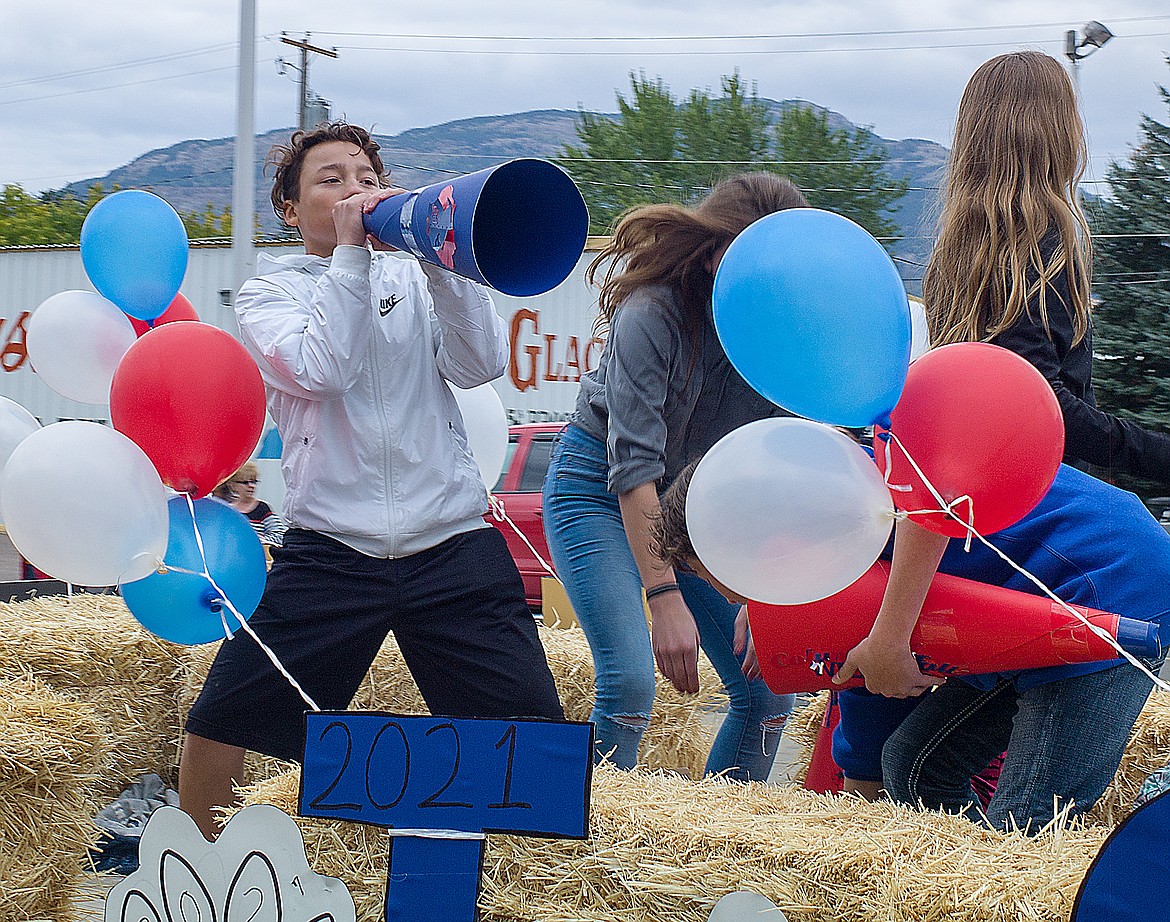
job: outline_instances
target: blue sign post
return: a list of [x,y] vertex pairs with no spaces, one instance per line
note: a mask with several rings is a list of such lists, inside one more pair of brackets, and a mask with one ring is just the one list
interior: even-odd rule
[[476,918],[485,833],[497,832],[549,837],[582,838],[587,836],[594,728],[589,723],[536,720],[501,720],[398,715],[383,713],[345,711],[306,713],[306,747],[300,794],[300,815],[346,820],[398,830],[391,843],[386,902],[386,920],[473,922]]

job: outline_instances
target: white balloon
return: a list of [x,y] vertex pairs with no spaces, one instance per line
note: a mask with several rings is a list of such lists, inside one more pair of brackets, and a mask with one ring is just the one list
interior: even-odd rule
[[[16,446],[40,427],[39,421],[21,405],[5,397],[0,397],[0,472],[3,469]],[[0,515],[0,522],[4,521]]]
[[888,538],[894,520],[891,496],[876,466],[863,449],[842,432],[820,423],[794,418],[760,419],[731,432],[709,449],[693,473],[686,502],[688,533],[698,558],[721,584],[750,599],[773,604],[802,604],[838,593],[860,577],[879,556]]
[[466,390],[449,384],[462,415],[470,449],[478,465],[484,484],[489,491],[493,489],[502,471],[506,455],[508,442],[508,425],[505,410],[497,393],[489,382]]
[[65,397],[88,404],[108,404],[111,380],[121,358],[137,338],[130,320],[118,307],[94,292],[70,290],[52,296],[41,303],[31,316],[27,327],[26,344],[29,360],[37,374],[52,390]]
[[114,429],[90,422],[68,421],[41,428],[24,439],[12,453],[0,477],[0,500],[9,537],[20,553],[37,568],[56,578],[84,586],[108,586],[140,579],[152,573],[165,555],[169,524],[164,487],[152,463],[135,443]]

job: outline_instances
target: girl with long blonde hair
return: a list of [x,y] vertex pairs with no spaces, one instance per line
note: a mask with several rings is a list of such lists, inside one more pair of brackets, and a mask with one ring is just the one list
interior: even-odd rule
[[1066,460],[1085,462],[1170,483],[1170,437],[1102,412],[1096,407],[1092,385],[1092,331],[1090,311],[1091,240],[1079,202],[1078,186],[1088,155],[1072,82],[1056,59],[1037,52],[1018,52],[991,59],[972,76],[960,104],[948,170],[940,231],[923,284],[933,344],[985,340],[1010,349],[1030,361],[1050,382],[1060,402],[1066,429]]
[[[1100,462],[1112,460],[1140,473],[1170,473],[1170,440],[1103,414],[1094,405],[1090,380],[1092,356],[1088,285],[1091,249],[1075,190],[1085,162],[1085,145],[1072,85],[1058,61],[1034,51],[997,56],[980,67],[967,85],[959,107],[939,239],[924,280],[924,296],[934,344],[987,340],[1018,352],[1045,374],[1059,398],[1066,425],[1066,456]],[[1037,587],[977,542],[967,554],[962,545],[906,520],[897,524],[889,585],[871,633],[851,653],[835,680],[843,682],[860,670],[868,690],[886,698],[842,692],[840,736],[853,750],[876,754],[876,772],[895,801],[976,815],[993,827],[1038,830],[1064,808],[1073,816],[1090,809],[1114,776],[1132,726],[1152,688],[1148,675],[1120,660],[948,680],[929,694],[922,694],[942,680],[922,675],[908,643],[935,570],[1035,594]],[[1170,622],[1170,538],[1136,497],[1063,464],[1048,494],[1025,518],[989,538],[1001,551],[1070,602],[1141,620]],[[998,785],[985,811],[979,815],[971,780],[1001,753],[1005,754]]]

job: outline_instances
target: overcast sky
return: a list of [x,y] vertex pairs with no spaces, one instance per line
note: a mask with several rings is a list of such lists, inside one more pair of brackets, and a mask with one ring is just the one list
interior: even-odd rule
[[[1168,120],[1156,85],[1170,85],[1170,8],[1165,0],[839,0],[764,2],[760,0],[454,0],[430,5],[382,0],[258,0],[256,131],[289,126],[295,121],[296,74],[278,75],[275,58],[296,59],[297,51],[279,43],[281,31],[339,51],[339,59],[314,58],[310,83],[340,114],[389,134],[460,118],[544,108],[614,110],[614,91],[627,87],[631,69],[663,77],[678,96],[695,87],[718,88],[720,77],[736,69],[766,97],[804,99],[828,107],[888,138],[924,137],[948,145],[954,112],[965,81],[982,60],[1003,51],[1030,47],[1062,57],[1064,33],[1094,18],[1110,27],[1117,37],[1080,64],[1080,82],[1092,156],[1089,180],[1101,180],[1109,158],[1124,158],[1137,137],[1141,113]],[[219,138],[235,134],[236,61],[239,15],[237,0],[102,0],[0,0],[0,181],[38,191],[103,174],[145,152],[191,138]]]

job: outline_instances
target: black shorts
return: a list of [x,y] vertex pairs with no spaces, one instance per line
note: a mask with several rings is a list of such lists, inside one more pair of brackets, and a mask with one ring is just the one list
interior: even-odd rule
[[[276,548],[263,599],[248,624],[322,710],[346,709],[389,632],[393,632],[406,662],[433,715],[502,718],[528,717],[563,718],[562,709],[520,578],[503,538],[494,527],[462,533],[431,549],[401,559],[374,559],[318,533],[294,528],[286,533],[283,548]],[[240,631],[223,643],[185,726],[188,733],[295,762],[303,760],[305,702],[248,634]]]

